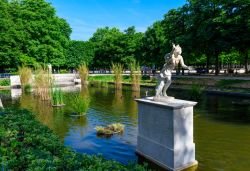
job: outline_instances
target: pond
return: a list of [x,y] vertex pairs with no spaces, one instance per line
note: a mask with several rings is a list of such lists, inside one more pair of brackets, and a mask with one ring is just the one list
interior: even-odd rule
[[[144,97],[147,90],[149,96],[154,94],[154,89],[146,89],[142,88],[140,92],[132,92],[129,87],[125,87],[122,91],[117,91],[112,87],[105,88],[97,87],[84,87],[76,86],[64,88],[66,99],[66,106],[62,108],[52,108],[48,102],[39,100],[31,94],[23,94],[19,97],[11,98],[10,91],[0,91],[0,96],[5,107],[9,106],[26,108],[36,113],[37,119],[49,127],[59,136],[66,146],[68,146],[81,153],[96,154],[101,154],[106,158],[115,160],[125,164],[137,161],[137,157],[135,154],[137,139],[137,105],[134,99],[140,97]],[[204,94],[198,102],[194,109],[194,141],[196,145],[196,158],[199,163],[197,171],[213,171],[223,170],[244,171],[250,169],[250,106],[237,104],[240,102],[247,99],[232,97],[209,95]],[[67,103],[71,100],[71,93],[79,93],[84,97],[90,98],[90,102],[86,117],[80,117],[70,116],[66,114]],[[125,132],[121,135],[115,135],[109,138],[98,137],[94,128],[99,125],[104,126],[115,122],[119,122],[125,124]],[[176,91],[171,90],[169,94],[178,98],[187,99],[188,95],[185,91],[180,90]]]

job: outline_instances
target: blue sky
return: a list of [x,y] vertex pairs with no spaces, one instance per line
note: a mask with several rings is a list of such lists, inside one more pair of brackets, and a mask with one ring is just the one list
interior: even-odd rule
[[55,7],[58,16],[67,20],[70,25],[72,29],[71,39],[76,40],[88,40],[96,30],[98,28],[107,26],[110,27],[116,27],[123,31],[130,26],[135,26],[137,31],[142,32],[146,30],[148,26],[152,25],[156,21],[162,19],[164,14],[169,10],[173,8],[178,8],[185,4],[186,0],[46,0],[49,2]]

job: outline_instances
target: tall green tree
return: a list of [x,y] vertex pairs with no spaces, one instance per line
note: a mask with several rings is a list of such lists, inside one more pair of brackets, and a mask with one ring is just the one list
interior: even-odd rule
[[81,64],[85,63],[85,64],[89,65],[93,63],[94,53],[94,47],[92,42],[88,41],[84,42],[85,41],[78,41],[72,40],[72,42],[71,40],[67,49],[66,58],[67,64],[65,65],[69,68],[76,68]]
[[[32,66],[34,62],[44,63],[50,63],[55,66],[59,67],[65,65],[65,54],[71,32],[71,28],[64,19],[57,17],[55,13],[55,9],[48,3],[44,0],[35,0],[37,1],[30,0],[15,0],[7,1],[1,0],[2,5],[1,6],[5,12],[0,12],[4,15],[0,25],[3,23],[3,27],[1,29],[1,39],[0,43],[1,51],[1,59],[9,58],[4,64],[3,63],[4,67],[17,67],[17,65],[27,64]],[[6,29],[8,26],[10,29]],[[8,50],[7,47],[11,47]]]

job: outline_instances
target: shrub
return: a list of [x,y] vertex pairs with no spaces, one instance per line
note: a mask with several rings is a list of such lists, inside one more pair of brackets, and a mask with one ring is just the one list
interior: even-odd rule
[[0,79],[0,86],[10,86],[10,79],[4,78],[6,79]]

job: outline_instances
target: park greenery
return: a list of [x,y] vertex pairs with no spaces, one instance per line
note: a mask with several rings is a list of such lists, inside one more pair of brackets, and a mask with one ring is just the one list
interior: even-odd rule
[[0,112],[0,156],[1,170],[84,170],[88,171],[97,170],[122,170],[126,171],[133,170],[137,171],[148,170],[144,167],[136,164],[132,164],[125,166],[117,162],[110,160],[106,160],[100,156],[81,154],[76,152],[71,149],[64,146],[57,135],[47,127],[35,119],[35,115],[26,110],[17,110],[7,109]]
[[61,69],[76,69],[80,63],[86,63],[91,70],[96,69],[109,69],[113,63],[120,63],[127,69],[130,63],[136,61],[143,65],[161,67],[165,53],[170,52],[172,43],[180,44],[183,49],[183,55],[187,64],[207,68],[214,68],[217,75],[221,67],[229,69],[237,65],[247,68],[249,57],[250,29],[250,16],[249,14],[250,4],[249,0],[188,0],[186,4],[176,9],[169,10],[164,16],[162,20],[156,21],[144,31],[146,33],[136,32],[136,28],[132,26],[123,31],[116,28],[98,28],[91,38],[87,41],[76,41],[70,39],[71,29],[68,23],[63,19],[58,17],[53,6],[44,0],[0,0],[0,68],[1,72],[16,71],[18,67],[24,65],[32,67],[43,64],[51,63],[54,68]]

